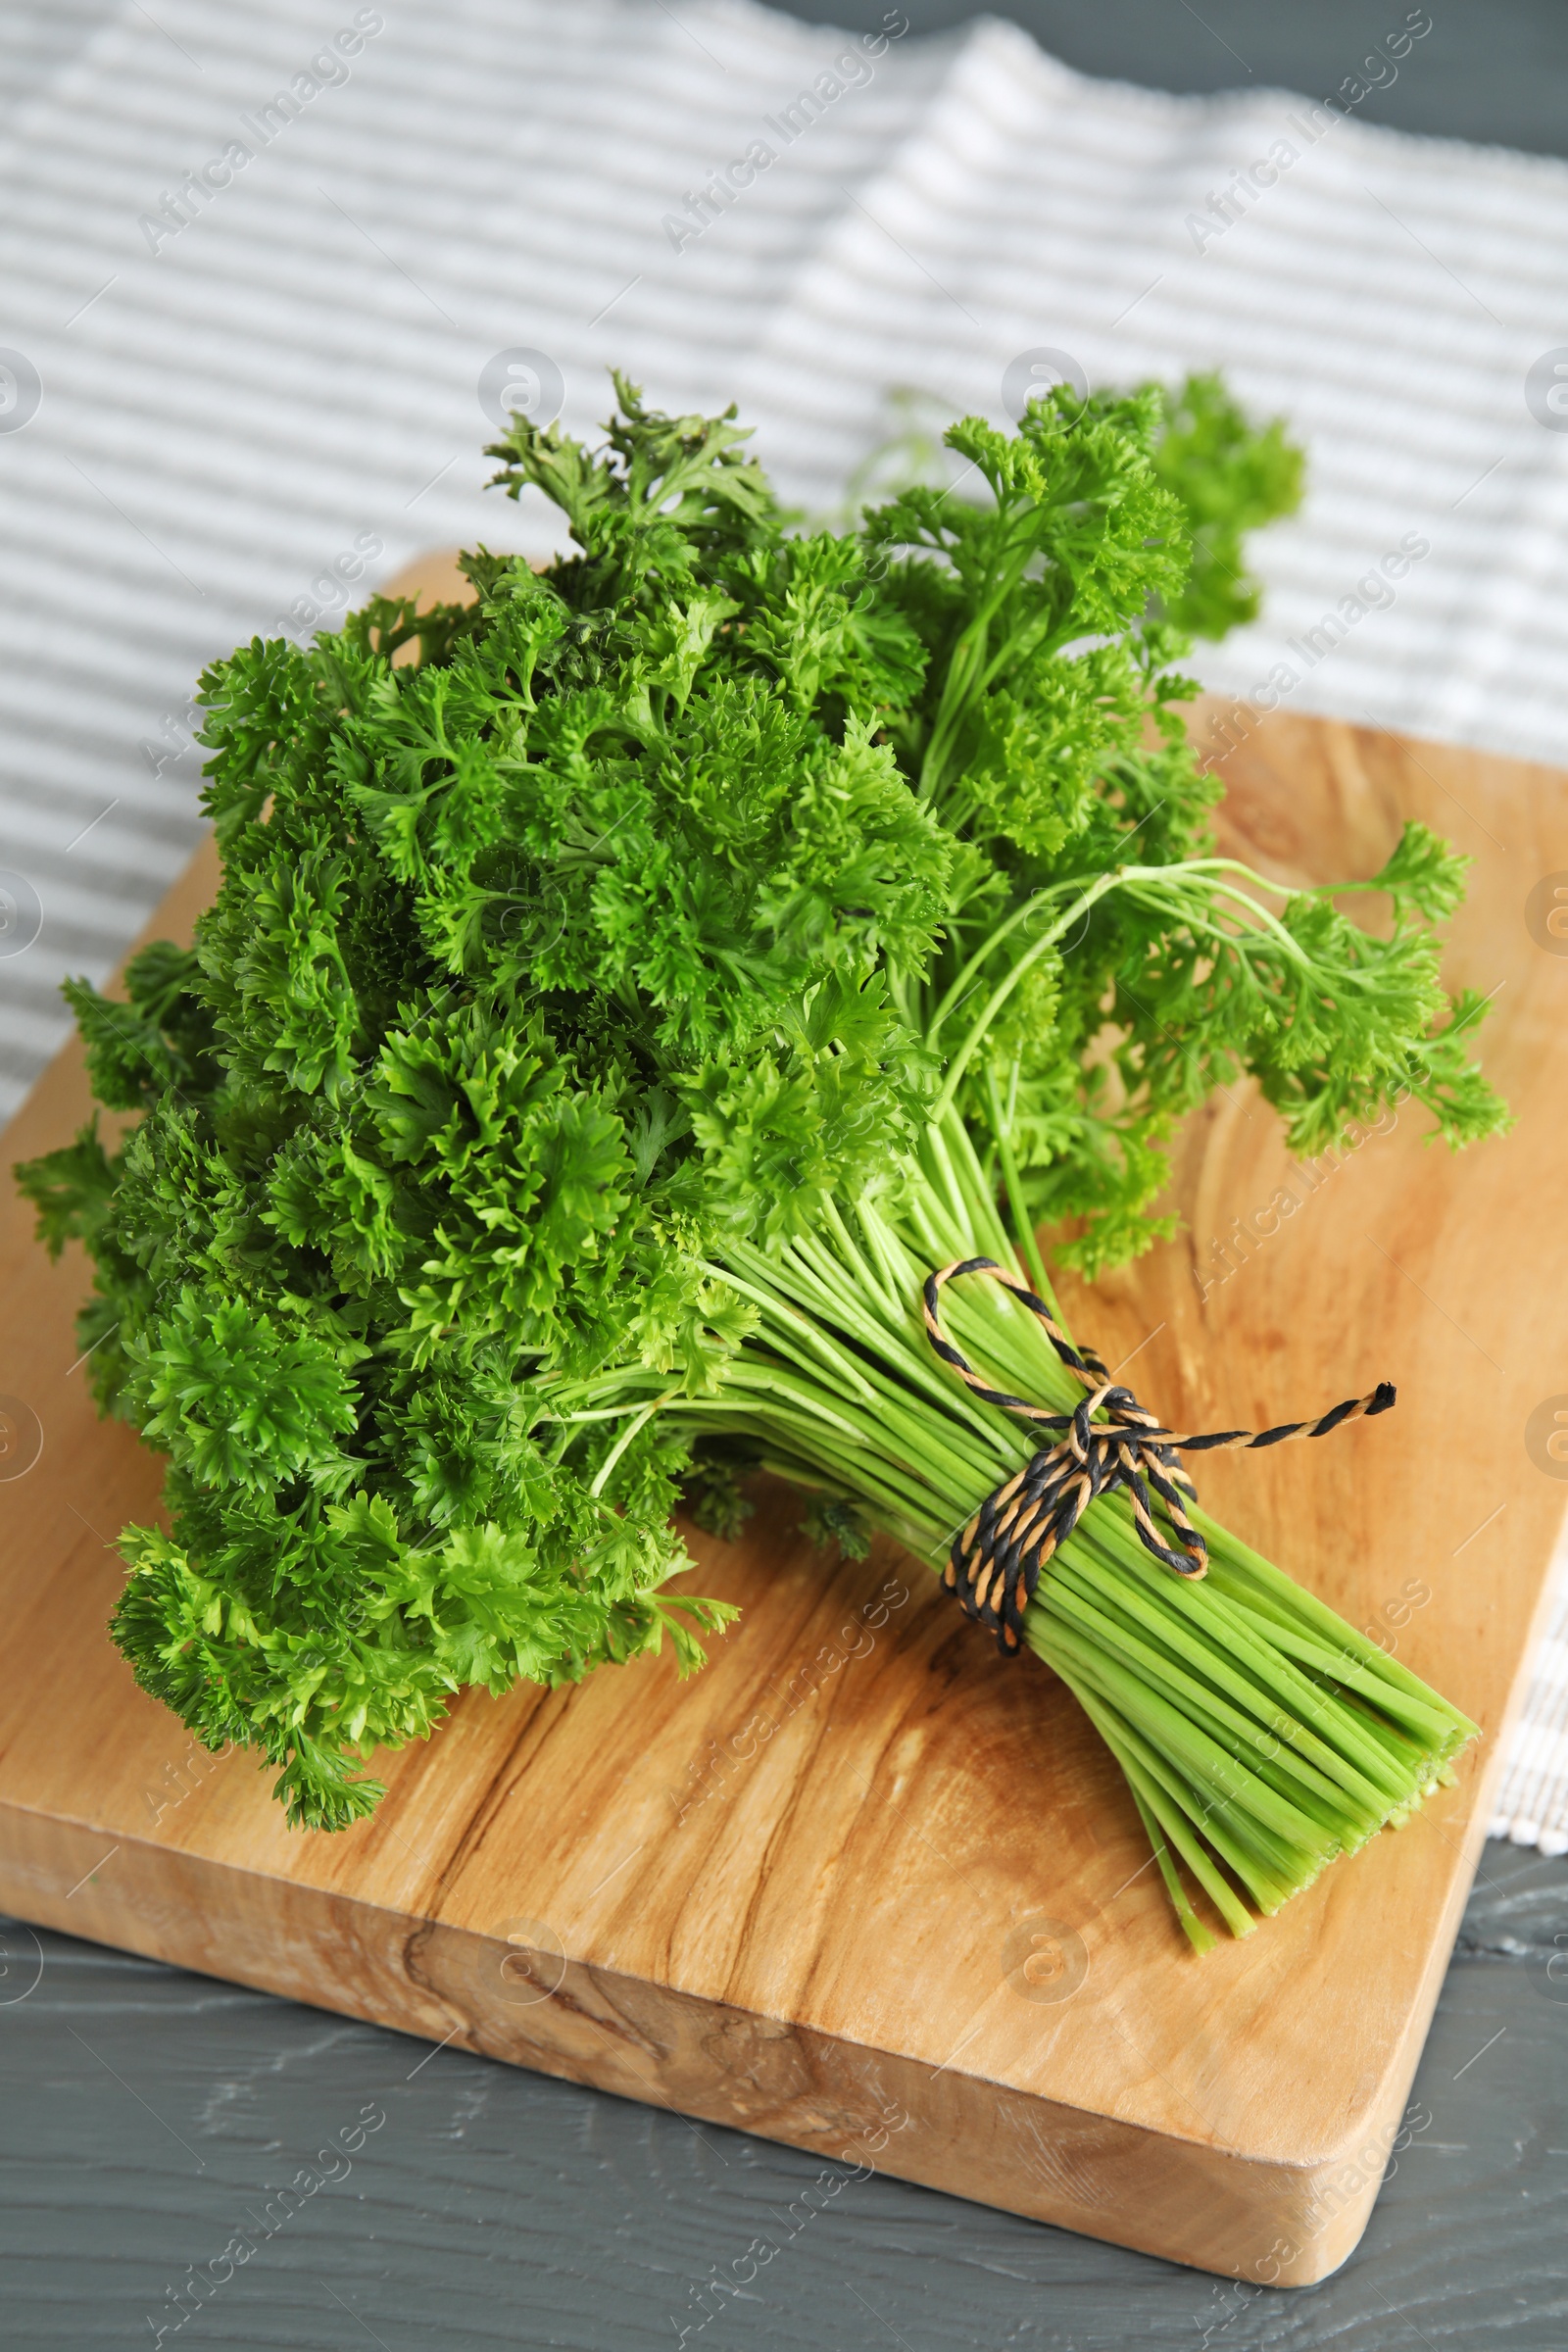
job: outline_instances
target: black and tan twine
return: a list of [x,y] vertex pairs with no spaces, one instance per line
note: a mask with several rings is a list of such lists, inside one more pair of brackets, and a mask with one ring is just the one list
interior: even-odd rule
[[[1370,1396],[1346,1400],[1314,1420],[1286,1423],[1256,1434],[1242,1430],[1184,1436],[1164,1428],[1127,1388],[1115,1385],[1098,1354],[1075,1348],[1023,1278],[987,1257],[958,1260],[928,1276],[923,1287],[924,1319],[932,1349],[979,1398],[1062,1435],[994,1492],[955,1539],[944,1579],[969,1616],[992,1631],[1004,1654],[1018,1651],[1024,1613],[1045,1565],[1096,1497],[1125,1490],[1145,1548],[1168,1569],[1194,1582],[1207,1574],[1207,1545],[1183,1507],[1182,1493],[1196,1501],[1196,1489],[1177,1454],[1269,1446],[1298,1438],[1325,1436],[1350,1422],[1384,1412],[1396,1403],[1396,1389],[1385,1381]],[[1062,1362],[1088,1394],[1072,1413],[1058,1413],[990,1387],[944,1333],[938,1314],[939,1294],[950,1279],[981,1274],[1006,1287],[1036,1317]],[[1176,1543],[1167,1544],[1154,1518],[1152,1496],[1157,1497]]]

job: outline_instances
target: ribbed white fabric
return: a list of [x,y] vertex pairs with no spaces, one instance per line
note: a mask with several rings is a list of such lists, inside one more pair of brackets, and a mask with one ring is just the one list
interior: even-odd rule
[[[1293,704],[1548,760],[1567,759],[1568,581],[1553,559],[1568,518],[1568,436],[1526,405],[1526,373],[1567,334],[1568,166],[1374,129],[1278,94],[1181,100],[1081,78],[993,21],[935,41],[868,44],[733,0],[458,0],[420,10],[162,0],[154,17],[124,0],[52,37],[0,107],[0,342],[37,369],[43,400],[24,430],[0,430],[5,673],[0,682],[0,855],[23,928],[0,926],[0,1115],[11,1109],[64,1034],[59,978],[109,970],[194,841],[198,761],[184,720],[200,664],[294,606],[327,565],[378,544],[364,577],[383,577],[420,547],[479,539],[539,553],[557,541],[544,505],[484,498],[479,369],[499,350],[541,349],[562,371],[566,423],[584,431],[605,412],[611,361],[681,407],[738,402],[788,499],[826,510],[920,394],[931,416],[1003,411],[1002,373],[1026,349],[1066,350],[1097,384],[1219,365],[1254,411],[1284,414],[1311,453],[1307,507],[1254,551],[1270,591],[1263,618],[1200,663],[1207,682],[1241,693],[1274,673]],[[1500,1802],[1499,1827],[1568,1846],[1568,1640],[1559,1617]],[[1357,578],[1410,533],[1430,544],[1384,609],[1347,614]],[[699,231],[685,201],[759,140],[777,157]],[[160,200],[239,138],[255,154],[173,230]],[[1334,609],[1348,619],[1343,641],[1314,661],[1302,635]],[[295,100],[265,136],[257,115],[282,90]]]

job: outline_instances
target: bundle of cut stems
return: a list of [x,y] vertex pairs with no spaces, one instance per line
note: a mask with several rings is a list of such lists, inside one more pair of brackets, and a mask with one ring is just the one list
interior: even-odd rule
[[[1196,1584],[1166,1569],[1141,1545],[1125,1492],[1100,1497],[1048,1562],[1024,1616],[1025,1642],[1071,1690],[1120,1764],[1182,1927],[1200,1953],[1215,1943],[1210,1917],[1239,1936],[1385,1826],[1399,1825],[1438,1784],[1451,1782],[1450,1759],[1478,1728],[1392,1656],[1201,1511],[1190,1513],[1208,1544],[1209,1573]],[[926,1133],[917,1176],[879,1195],[833,1204],[815,1234],[770,1250],[733,1246],[713,1270],[759,1311],[757,1330],[733,1359],[721,1396],[667,1403],[760,1465],[879,1526],[941,1573],[957,1531],[1037,1451],[1038,1437],[956,1379],[933,1355],[920,1315],[921,1285],[932,1269],[977,1255],[1017,1266],[989,1180],[963,1125],[950,1110]],[[1064,1413],[1083,1397],[1032,1313],[993,1280],[958,1278],[944,1294],[944,1319],[963,1353],[993,1384]],[[1032,1287],[1061,1323],[1032,1236],[1024,1245]]]

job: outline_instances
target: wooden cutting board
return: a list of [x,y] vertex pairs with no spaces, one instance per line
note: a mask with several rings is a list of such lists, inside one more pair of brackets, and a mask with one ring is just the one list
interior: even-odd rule
[[[49,1266],[8,1187],[1,1207],[0,1903],[26,1919],[845,2159],[1246,2280],[1302,2284],[1335,2270],[1359,2237],[1399,2122],[1473,1868],[1566,1494],[1545,1439],[1568,1396],[1568,1166],[1559,1124],[1568,1060],[1568,945],[1546,921],[1568,877],[1568,776],[1288,715],[1263,719],[1203,706],[1194,726],[1221,730],[1230,842],[1273,871],[1324,877],[1375,871],[1407,812],[1433,823],[1476,859],[1446,963],[1494,999],[1482,1054],[1519,1115],[1512,1135],[1460,1156],[1424,1145],[1419,1113],[1300,1169],[1250,1088],[1219,1095],[1186,1129],[1175,1175],[1180,1238],[1067,1304],[1073,1322],[1178,1426],[1266,1425],[1394,1378],[1399,1410],[1319,1446],[1215,1458],[1201,1474],[1204,1500],[1452,1696],[1486,1727],[1453,1790],[1321,1881],[1249,1939],[1196,1960],[1178,1936],[1120,1776],[1060,1686],[1032,1659],[1004,1666],[923,1570],[887,1545],[861,1564],[829,1568],[797,1539],[788,1494],[771,1489],[740,1549],[695,1538],[702,1585],[745,1608],[701,1678],[681,1687],[665,1662],[601,1672],[575,1691],[464,1697],[435,1739],[380,1763],[390,1793],[373,1819],[337,1838],[289,1833],[249,1756],[205,1757],[134,1685],[102,1630],[120,1583],[116,1530],[154,1509],[160,1466],[126,1430],[94,1419],[72,1334],[82,1262]],[[65,1141],[87,1107],[74,1049],[48,1072],[6,1137],[5,1162]],[[183,937],[215,881],[204,851],[152,926]]]

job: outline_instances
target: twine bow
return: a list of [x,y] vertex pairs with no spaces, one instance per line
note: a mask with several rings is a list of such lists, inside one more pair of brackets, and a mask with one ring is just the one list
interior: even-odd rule
[[[1062,1435],[992,1494],[955,1540],[943,1580],[969,1616],[995,1633],[1004,1654],[1020,1645],[1023,1612],[1035,1592],[1042,1569],[1096,1497],[1125,1490],[1143,1546],[1171,1571],[1196,1582],[1207,1573],[1206,1544],[1183,1508],[1182,1492],[1196,1501],[1196,1489],[1177,1453],[1265,1447],[1298,1438],[1326,1436],[1347,1423],[1386,1411],[1396,1403],[1396,1387],[1382,1382],[1370,1396],[1344,1401],[1315,1420],[1287,1423],[1256,1434],[1242,1430],[1181,1436],[1163,1427],[1127,1388],[1116,1385],[1095,1351],[1075,1348],[1045,1304],[1020,1277],[987,1257],[954,1262],[927,1277],[923,1287],[924,1323],[934,1352],[982,1399]],[[984,1274],[1011,1291],[1038,1319],[1060,1359],[1089,1392],[1072,1413],[1057,1413],[987,1386],[942,1330],[937,1303],[946,1282],[966,1274]],[[1175,1547],[1161,1540],[1150,1493],[1158,1497],[1175,1538]]]

